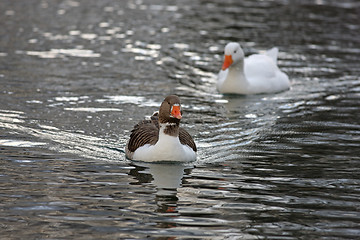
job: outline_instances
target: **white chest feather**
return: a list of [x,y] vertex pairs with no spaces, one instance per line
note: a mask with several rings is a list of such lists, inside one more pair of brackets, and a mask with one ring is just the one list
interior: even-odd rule
[[162,161],[179,161],[183,162],[194,161],[196,158],[196,154],[193,149],[186,145],[181,144],[179,137],[170,136],[164,133],[161,127],[159,134],[159,138],[158,142],[154,145],[147,144],[139,148],[135,151],[133,156],[133,160],[138,160],[151,162]]

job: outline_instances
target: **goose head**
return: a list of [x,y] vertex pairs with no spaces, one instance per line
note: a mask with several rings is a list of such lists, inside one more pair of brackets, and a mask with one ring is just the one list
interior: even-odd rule
[[224,55],[224,60],[222,68],[222,70],[224,70],[228,69],[231,65],[235,65],[235,64],[244,60],[244,53],[242,49],[239,44],[234,42],[230,42],[225,46]]
[[178,96],[174,95],[170,95],[165,98],[160,107],[159,112],[159,122],[162,123],[174,123],[179,124],[180,120],[182,117],[182,113],[180,100]]

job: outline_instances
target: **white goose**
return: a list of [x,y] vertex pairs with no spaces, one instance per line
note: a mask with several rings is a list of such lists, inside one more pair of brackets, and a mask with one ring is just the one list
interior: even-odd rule
[[224,53],[225,55],[223,66],[219,73],[217,85],[219,92],[226,94],[249,94],[272,93],[283,91],[290,88],[290,84],[288,76],[278,68],[277,61],[278,49],[275,47],[269,50],[264,54],[253,54],[246,58],[242,49],[238,43],[232,42],[226,45]]
[[196,153],[197,149],[194,141],[190,134],[184,129],[179,126],[182,115],[180,100],[176,95],[170,95],[165,98],[160,107],[159,112],[154,113],[150,120],[144,120],[135,125],[125,149],[126,155],[129,159],[149,162],[168,161],[176,161],[185,162],[194,161],[196,158]]

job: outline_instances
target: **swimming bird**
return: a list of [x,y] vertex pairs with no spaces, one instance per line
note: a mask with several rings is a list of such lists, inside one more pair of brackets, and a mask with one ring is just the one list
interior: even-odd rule
[[245,58],[243,50],[238,43],[230,42],[225,46],[224,55],[224,62],[218,76],[217,88],[220,93],[237,94],[249,94],[272,93],[283,91],[290,88],[290,82],[288,76],[278,68],[277,64],[278,48],[275,47],[269,50],[264,54],[254,54]]
[[134,126],[125,150],[127,159],[151,162],[164,161],[178,161],[185,162],[194,161],[196,158],[196,153],[197,149],[194,141],[190,134],[184,129],[179,126],[182,115],[181,103],[179,97],[175,95],[168,95],[161,104],[159,111],[154,113],[149,120],[143,120]]

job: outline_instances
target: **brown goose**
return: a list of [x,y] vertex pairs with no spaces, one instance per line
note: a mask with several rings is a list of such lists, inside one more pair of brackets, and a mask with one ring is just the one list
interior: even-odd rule
[[150,120],[143,120],[134,126],[125,150],[127,158],[134,160],[138,160],[151,162],[162,161],[183,161],[181,162],[194,161],[196,158],[196,146],[190,134],[185,130],[179,126],[182,114],[179,96],[171,95],[165,98],[160,107],[159,112],[154,113]]

